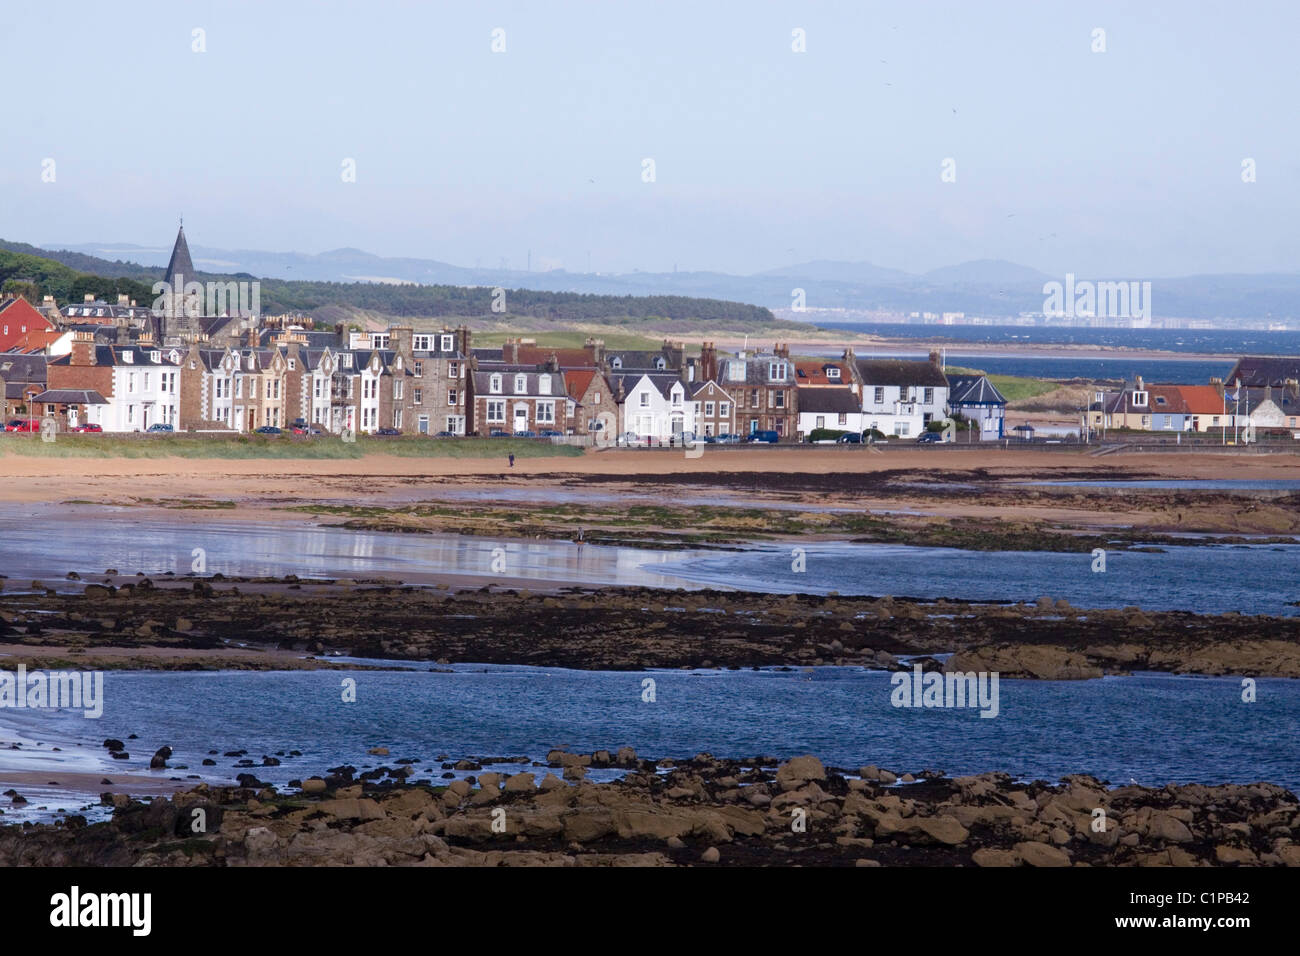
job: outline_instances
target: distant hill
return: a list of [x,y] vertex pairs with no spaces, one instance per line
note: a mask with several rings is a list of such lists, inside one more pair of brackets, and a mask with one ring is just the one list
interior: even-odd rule
[[[196,266],[218,275],[262,276],[264,309],[269,301],[285,308],[308,308],[324,294],[345,295],[349,301],[335,304],[370,310],[378,300],[413,309],[418,301],[440,307],[461,304],[463,294],[402,292],[386,295],[363,286],[401,285],[490,288],[591,297],[649,297],[679,318],[683,309],[730,316],[733,321],[769,321],[771,309],[790,309],[796,289],[803,289],[805,304],[821,322],[828,319],[816,310],[880,311],[898,313],[951,311],[989,317],[1009,317],[1044,309],[1043,283],[1065,278],[1005,260],[985,259],[956,264],[917,275],[864,262],[816,260],[744,276],[711,271],[695,272],[597,274],[462,267],[430,259],[381,257],[350,247],[314,255],[211,248],[190,244]],[[1300,274],[1210,275],[1152,279],[1153,315],[1207,320],[1300,320]],[[0,241],[0,248],[53,258],[75,269],[108,277],[143,279],[160,276],[170,251],[119,244],[88,244],[56,252]],[[526,305],[558,314],[630,306],[569,299],[524,298]],[[1141,276],[1079,276],[1080,280],[1142,280]],[[144,265],[119,258],[138,251]],[[705,300],[713,305],[687,307],[686,300]],[[97,257],[93,250],[103,250],[116,258]]]

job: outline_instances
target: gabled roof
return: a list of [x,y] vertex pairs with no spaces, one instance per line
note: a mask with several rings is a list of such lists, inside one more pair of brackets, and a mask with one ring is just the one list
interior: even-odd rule
[[[843,364],[826,361],[798,360],[793,362],[795,373],[795,384],[800,387],[815,386],[841,386],[849,384],[851,380],[848,370]],[[839,374],[833,378],[830,373],[833,369]]]
[[1148,407],[1151,412],[1157,414],[1187,414],[1189,410],[1184,401],[1178,386],[1166,385],[1150,385],[1145,388],[1148,393]]
[[517,357],[519,364],[544,365],[554,356],[562,369],[573,368],[595,368],[596,364],[591,353],[587,349],[575,348],[550,348],[543,346],[519,344]]
[[1193,386],[1181,385],[1177,387],[1187,412],[1191,414],[1200,415],[1210,414],[1215,415],[1221,415],[1225,413],[1225,401],[1223,396],[1216,386],[1208,385]]
[[984,375],[948,375],[947,379],[950,391],[949,398],[949,405],[1005,405],[1008,401]]
[[711,386],[725,398],[730,399],[730,395],[719,383],[712,379],[697,382],[687,386],[688,392],[693,398],[699,395]]
[[567,369],[562,372],[566,387],[567,394],[576,399],[584,395],[591,386],[592,382],[599,370],[593,369]]
[[2,354],[0,358],[0,376],[6,383],[21,382],[46,382],[48,358],[44,355],[30,354]]
[[899,386],[947,387],[948,381],[939,367],[933,363],[926,361],[912,361],[892,359],[859,359],[855,362],[865,387]]

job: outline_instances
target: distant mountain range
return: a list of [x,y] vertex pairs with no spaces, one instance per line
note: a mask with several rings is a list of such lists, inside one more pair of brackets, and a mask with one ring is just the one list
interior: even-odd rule
[[[1066,278],[1003,260],[975,260],[916,274],[860,262],[816,260],[744,276],[718,272],[693,272],[600,274],[462,267],[430,259],[382,257],[348,247],[314,255],[214,248],[191,244],[196,268],[214,273],[305,281],[401,283],[496,287],[605,295],[691,296],[742,302],[780,310],[790,310],[797,289],[802,289],[809,313],[798,317],[821,323],[835,320],[820,310],[846,310],[854,312],[963,312],[970,316],[1005,317],[1044,310],[1044,283]],[[1152,282],[1152,316],[1226,321],[1300,319],[1300,273],[1201,275],[1173,278],[1079,275],[1078,279]],[[85,272],[142,279],[157,275],[170,254],[171,248],[89,242],[55,251],[0,241],[0,248],[52,258]]]

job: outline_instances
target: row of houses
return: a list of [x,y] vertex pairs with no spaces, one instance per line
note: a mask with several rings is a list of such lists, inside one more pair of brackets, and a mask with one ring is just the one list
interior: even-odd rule
[[[1289,360],[1277,360],[1276,374],[1268,374],[1263,368],[1274,360],[1242,359],[1228,380],[1213,379],[1209,385],[1148,384],[1139,376],[1132,385],[1119,390],[1095,392],[1088,413],[1088,425],[1093,432],[1105,434],[1108,430],[1129,430],[1169,434],[1192,433],[1220,433],[1225,436],[1249,425],[1257,435],[1261,433],[1300,439],[1300,379],[1288,377],[1297,370],[1285,366]],[[1261,383],[1249,386],[1246,381]]]

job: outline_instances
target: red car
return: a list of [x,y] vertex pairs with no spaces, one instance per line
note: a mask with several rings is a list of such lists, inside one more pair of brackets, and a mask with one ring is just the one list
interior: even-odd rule
[[99,424],[88,423],[84,423],[72,427],[69,431],[76,433],[101,433],[103,430]]
[[5,427],[5,432],[13,432],[36,433],[41,431],[39,419],[29,418],[27,419],[15,419],[9,422]]

